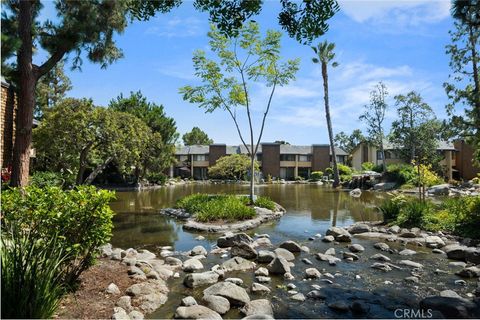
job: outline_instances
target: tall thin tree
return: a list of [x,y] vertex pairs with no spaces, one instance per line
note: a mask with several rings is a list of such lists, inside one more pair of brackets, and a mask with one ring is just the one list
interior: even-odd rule
[[325,111],[331,151],[333,166],[334,178],[333,187],[337,187],[340,182],[335,149],[334,144],[334,139],[331,118],[330,114],[328,80],[328,65],[330,65],[334,68],[338,66],[338,62],[333,61],[335,57],[334,49],[336,44],[325,41],[320,43],[315,47],[312,48],[316,56],[312,59],[313,63],[321,64],[321,69],[323,81],[324,95]]

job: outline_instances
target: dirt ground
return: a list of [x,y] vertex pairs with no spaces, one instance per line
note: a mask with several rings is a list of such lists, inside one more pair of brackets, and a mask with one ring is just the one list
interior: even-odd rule
[[[99,259],[96,264],[84,272],[80,277],[80,284],[77,290],[67,295],[63,298],[61,303],[54,318],[59,319],[110,319],[113,313],[114,306],[119,297],[125,294],[125,290],[133,284],[137,282],[129,277],[127,273],[127,266],[121,264],[117,261],[106,259]],[[112,281],[118,286],[121,292],[120,296],[105,293],[105,290]]]

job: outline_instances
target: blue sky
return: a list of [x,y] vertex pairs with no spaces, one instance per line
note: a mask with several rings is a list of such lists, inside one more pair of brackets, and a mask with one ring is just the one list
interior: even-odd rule
[[[445,53],[445,45],[449,43],[448,31],[452,28],[453,22],[449,14],[450,1],[446,0],[434,1],[401,1],[376,0],[372,1],[340,1],[341,11],[331,19],[329,32],[316,42],[325,39],[335,42],[339,67],[330,70],[330,98],[334,133],[342,131],[349,132],[356,128],[364,129],[364,125],[357,120],[364,105],[368,103],[369,92],[378,81],[384,81],[390,93],[387,130],[395,116],[395,108],[392,101],[394,95],[416,89],[433,108],[439,118],[445,117],[446,96],[442,86],[449,76],[449,58]],[[218,143],[238,144],[240,140],[228,114],[222,111],[206,114],[196,106],[183,101],[177,90],[183,85],[198,83],[193,75],[192,54],[195,49],[208,49],[208,16],[194,10],[191,2],[186,1],[182,6],[147,22],[136,22],[130,25],[123,34],[116,37],[118,46],[123,50],[125,57],[105,69],[85,61],[81,71],[66,71],[74,86],[68,96],[92,98],[97,105],[107,105],[110,100],[122,93],[127,96],[130,91],[141,90],[148,99],[164,106],[167,114],[175,118],[178,130],[182,134],[197,125]],[[282,42],[282,56],[286,58],[301,58],[301,66],[295,82],[278,90],[274,97],[262,141],[285,140],[293,144],[328,143],[328,136],[325,120],[321,74],[319,68],[311,62],[313,52],[310,47],[301,45],[284,35]],[[277,1],[265,1],[262,14],[255,18],[262,30],[279,28],[276,17],[279,11]],[[260,85],[252,85],[254,117],[260,118],[267,99],[267,91]],[[47,7],[44,14],[48,15],[50,11]]]

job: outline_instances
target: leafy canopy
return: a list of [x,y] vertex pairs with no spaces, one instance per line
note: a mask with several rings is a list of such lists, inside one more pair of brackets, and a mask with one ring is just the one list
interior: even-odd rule
[[191,131],[184,134],[182,137],[184,144],[188,146],[191,145],[209,145],[213,143],[213,140],[209,138],[207,134],[199,128],[197,127],[193,127]]
[[[215,165],[210,167],[208,173],[211,178],[223,179],[240,180],[246,180],[249,172],[250,166],[250,159],[247,155],[241,154],[233,154],[231,155],[225,156],[218,159]],[[258,162],[255,161],[255,167],[257,171],[259,168]]]

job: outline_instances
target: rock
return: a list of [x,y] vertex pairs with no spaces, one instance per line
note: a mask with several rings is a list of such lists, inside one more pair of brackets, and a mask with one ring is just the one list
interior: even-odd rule
[[[153,269],[158,275],[161,279],[166,280],[174,275],[174,273],[171,269],[172,267],[164,265],[163,266],[159,260],[157,263],[157,260],[152,260],[148,263],[153,267]],[[177,266],[173,267],[176,268]]]
[[387,231],[392,233],[397,234],[399,233],[401,229],[400,228],[398,225],[395,225],[387,229]]
[[459,298],[461,298],[462,297],[455,292],[456,291],[450,290],[444,290],[439,293],[439,295],[442,297]]
[[117,249],[112,250],[111,256],[110,256],[112,260],[116,260],[118,261],[122,260],[122,256],[123,250],[119,248],[115,248]]
[[204,306],[198,305],[194,305],[186,307],[182,306],[177,308],[175,313],[174,318],[181,319],[201,319],[222,320],[222,317],[216,312]]
[[244,233],[240,233],[234,234],[230,232],[228,233],[227,233],[223,236],[217,239],[217,246],[221,248],[224,248],[231,247],[236,243],[240,242],[244,242],[249,244],[253,242],[253,240],[251,237]]
[[347,230],[353,235],[354,234],[366,233],[364,232],[370,232],[371,229],[369,225],[362,223],[357,223],[353,225]]
[[257,251],[255,250],[251,244],[244,242],[235,242],[231,248],[231,256],[233,257],[237,256],[248,259],[256,259],[258,255]]
[[230,304],[234,306],[242,306],[250,301],[250,299],[245,289],[232,283],[228,282],[220,282],[209,287],[203,291],[204,295],[216,295],[221,296],[229,300]]
[[312,265],[313,263],[307,258],[303,258],[301,261],[308,265]]
[[365,248],[359,244],[353,244],[349,246],[348,245],[348,249],[352,252],[356,253],[365,251]]
[[135,266],[130,266],[127,271],[128,275],[132,276],[137,275],[145,275],[145,273],[139,268]]
[[399,254],[403,256],[408,256],[416,254],[416,251],[408,249],[405,249],[399,252]]
[[445,253],[446,253],[448,258],[450,259],[457,260],[464,260],[465,258],[466,252],[465,252],[467,247],[456,244],[451,244],[453,245],[448,245],[442,248]]
[[375,263],[371,265],[371,268],[380,270],[386,272],[390,271],[393,269],[390,266],[384,263]]
[[415,276],[409,276],[411,277],[407,277],[403,280],[410,283],[417,283],[419,282],[419,278]]
[[203,269],[204,267],[202,263],[197,259],[192,258],[187,260],[183,263],[183,268],[182,266],[183,271],[188,272],[192,272]]
[[229,300],[223,297],[215,295],[205,295],[207,296],[203,296],[203,300],[206,304],[207,307],[213,310],[222,315],[226,313],[230,310],[230,304]]
[[343,242],[351,242],[351,234],[346,230],[342,228],[336,227],[331,227],[326,231],[327,236],[329,235],[333,236],[336,241]]
[[350,196],[357,198],[361,196],[362,192],[361,189],[357,188],[355,189],[354,189],[349,192]]
[[309,292],[308,292],[306,296],[311,299],[319,299],[323,300],[327,298],[327,295],[323,292],[319,290],[313,290]]
[[381,242],[379,242],[374,244],[374,248],[375,248],[382,251],[388,251],[390,248],[388,244]]
[[253,300],[246,304],[245,305],[245,306],[240,309],[241,312],[247,316],[251,316],[259,314],[273,316],[273,309],[272,305],[270,301],[266,299],[256,299],[258,300]]
[[414,232],[407,229],[402,229],[400,232],[399,237],[404,238],[416,238],[417,236],[418,235]]
[[114,307],[114,312],[112,316],[112,319],[116,320],[119,319],[117,320],[123,319],[121,320],[130,319],[126,312],[123,308],[119,307]]
[[474,248],[476,247],[468,247],[465,251],[465,261],[470,263],[477,264],[477,265],[480,264],[480,247]]
[[131,311],[128,315],[130,319],[135,320],[143,320],[144,318],[144,317],[143,313],[140,312],[136,310],[132,310],[134,311]]
[[264,285],[257,283],[253,283],[251,287],[252,294],[253,293],[270,293],[271,290],[267,287]]
[[[425,309],[425,310],[430,309],[441,313],[443,317],[448,318],[474,318],[479,316],[477,304],[468,300],[450,297],[432,296],[424,299],[420,301],[420,308]],[[475,312],[477,314],[472,314]]]
[[205,256],[209,253],[207,251],[203,246],[199,245],[197,246],[196,246],[191,250],[190,251],[189,255],[192,256],[202,255]]
[[241,257],[235,257],[226,261],[221,264],[221,268],[228,272],[233,271],[243,271],[252,269],[256,266],[255,265],[254,263]]
[[218,282],[219,276],[219,274],[213,271],[206,271],[208,272],[196,273],[188,274],[184,279],[184,285],[190,288],[192,288],[208,284],[212,284]]
[[260,263],[270,263],[276,256],[276,254],[274,252],[265,250],[259,250],[258,253],[257,261]]
[[243,280],[239,278],[228,278],[223,281],[228,282],[230,282],[239,286],[243,285]]
[[181,305],[184,306],[189,307],[187,306],[197,305],[197,302],[194,297],[190,296],[187,296],[181,300]]
[[276,257],[281,257],[288,261],[292,261],[296,259],[295,258],[294,254],[287,250],[287,249],[282,248],[278,248],[274,250],[274,252],[276,255]]
[[445,242],[438,236],[427,236],[425,239],[426,246],[429,248],[440,248],[444,246],[445,246]]
[[156,258],[156,255],[153,253],[145,249],[141,250],[139,250],[138,255],[137,253],[136,259],[142,261],[147,261],[152,260]]
[[450,189],[450,185],[448,184],[442,184],[438,185],[435,185],[429,188],[428,189],[428,193],[434,195],[438,196],[445,195],[449,195]]
[[279,247],[287,250],[290,252],[300,252],[302,251],[301,246],[296,243],[297,242],[291,241],[286,241],[281,244],[280,245]]
[[465,280],[456,280],[454,281],[455,285],[457,285],[466,286],[467,284]]
[[390,258],[382,254],[375,254],[371,256],[370,259],[375,260],[386,262],[390,262],[391,260]]
[[446,254],[444,251],[436,248],[432,250],[432,253],[439,254],[443,254],[441,255]]
[[261,267],[257,269],[254,274],[258,276],[268,276],[269,274],[268,269],[264,268],[265,267]]
[[109,294],[117,295],[121,293],[120,290],[116,284],[112,283],[110,283],[106,289],[105,292]]
[[205,237],[200,235],[196,237],[195,240],[199,240],[200,241],[205,240]]
[[264,315],[254,314],[256,315],[247,316],[241,319],[244,320],[273,320],[274,318],[272,316],[268,315]]
[[369,312],[370,307],[366,303],[356,300],[358,301],[354,301],[351,305],[350,308],[353,314],[365,314]]
[[157,309],[166,302],[167,298],[168,289],[165,284],[165,281],[161,280],[149,280],[144,282],[138,283],[131,286],[126,290],[126,293],[134,298],[136,306],[142,311],[146,313],[150,313]]
[[131,297],[129,296],[121,296],[117,301],[115,305],[123,309],[127,312],[133,311],[132,310],[133,308],[131,304]]
[[461,261],[452,261],[454,262],[449,262],[449,266],[452,267],[462,267],[462,268],[466,266],[467,264],[465,262]]
[[344,259],[348,259],[350,258],[354,260],[359,260],[359,256],[351,252],[343,252],[343,257]]
[[394,189],[396,187],[396,183],[394,182],[381,182],[383,183],[378,183],[373,186],[374,191],[375,190],[379,190],[386,191]]
[[271,282],[271,278],[270,277],[262,276],[257,276],[256,279],[258,282],[263,283],[267,283]]
[[284,274],[284,279],[288,280],[290,281],[295,279],[295,277],[289,272],[288,272]]
[[419,263],[409,260],[400,260],[398,263],[398,264],[410,267],[417,268],[423,268],[423,265]]
[[305,270],[305,277],[308,279],[316,279],[321,277],[321,274],[319,270],[315,268],[309,268]]
[[336,254],[335,248],[330,248],[325,251],[325,255],[335,256]]
[[113,252],[112,247],[113,246],[109,243],[106,244],[101,246],[97,249],[100,251],[100,256],[103,257],[111,257],[111,256]]
[[270,235],[268,234],[259,234],[257,235],[256,233],[256,237],[259,238],[270,238]]
[[172,266],[182,266],[183,264],[181,260],[177,258],[173,257],[166,257],[165,260],[165,264]]
[[288,272],[290,272],[290,266],[287,260],[282,257],[279,256],[274,259],[267,267],[270,273],[275,274],[284,274]]
[[305,296],[302,293],[298,293],[293,295],[289,298],[293,300],[302,302],[306,300]]
[[272,244],[269,238],[263,237],[261,238],[259,238],[254,241],[258,246],[262,246],[266,247],[267,246],[271,246]]
[[329,235],[325,236],[322,240],[324,242],[325,242],[329,243],[334,241],[335,239],[333,236]]
[[328,304],[328,307],[336,311],[343,312],[345,312],[349,310],[349,306],[345,301],[341,300],[337,300]]
[[480,268],[476,266],[472,266],[470,267],[466,267],[460,271],[456,273],[458,275],[462,277],[469,278],[476,278],[480,277]]

